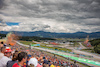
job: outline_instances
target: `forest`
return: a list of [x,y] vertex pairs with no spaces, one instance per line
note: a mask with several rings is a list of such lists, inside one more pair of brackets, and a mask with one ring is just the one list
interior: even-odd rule
[[100,37],[99,39],[95,39],[90,41],[92,46],[94,46],[94,49],[95,53],[96,53],[100,54]]

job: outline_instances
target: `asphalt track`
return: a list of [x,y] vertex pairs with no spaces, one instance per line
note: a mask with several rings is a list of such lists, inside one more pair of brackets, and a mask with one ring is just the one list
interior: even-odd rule
[[[66,53],[53,50],[41,48],[39,47],[31,47],[34,48],[45,51],[56,54],[61,56],[65,57],[69,58],[68,57],[72,59],[83,63],[95,65],[100,66],[100,62],[97,62],[95,61],[82,58],[71,56],[70,54]],[[17,41],[18,44],[24,46],[28,47],[30,46],[22,44],[18,42]]]
[[65,55],[64,54],[54,53],[56,54],[64,57],[68,57],[72,59],[80,62],[87,63],[95,65],[100,66],[100,62],[98,62],[86,59],[77,57]]

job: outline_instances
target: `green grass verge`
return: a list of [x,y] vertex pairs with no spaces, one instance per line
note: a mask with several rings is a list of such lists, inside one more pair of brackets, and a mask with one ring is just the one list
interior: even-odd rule
[[75,44],[69,44],[74,47],[79,47],[80,46],[78,42],[72,42]]
[[93,49],[83,49],[80,51],[90,52],[91,53],[95,53]]
[[32,41],[20,41],[20,43],[22,43],[26,45],[33,44],[37,44],[32,42]]
[[55,50],[56,49],[62,51],[67,51],[71,52],[72,50],[64,48],[54,47],[50,47],[41,45],[40,47],[51,49]]

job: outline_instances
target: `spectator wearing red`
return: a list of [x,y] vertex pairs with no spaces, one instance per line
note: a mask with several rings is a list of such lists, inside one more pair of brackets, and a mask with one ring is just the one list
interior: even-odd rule
[[18,54],[18,63],[16,63],[11,67],[23,67],[23,66],[27,59],[27,53],[26,52],[22,52]]
[[0,60],[4,55],[5,54],[1,52],[1,47],[3,47],[3,44],[0,43]]
[[4,54],[6,56],[9,58],[10,58],[12,54],[11,51],[12,51],[10,47],[6,47],[6,50]]

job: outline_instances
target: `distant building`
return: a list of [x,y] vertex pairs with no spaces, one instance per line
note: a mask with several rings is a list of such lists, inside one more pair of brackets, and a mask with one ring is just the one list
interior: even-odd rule
[[59,45],[59,44],[54,42],[50,42],[50,44],[55,45]]

